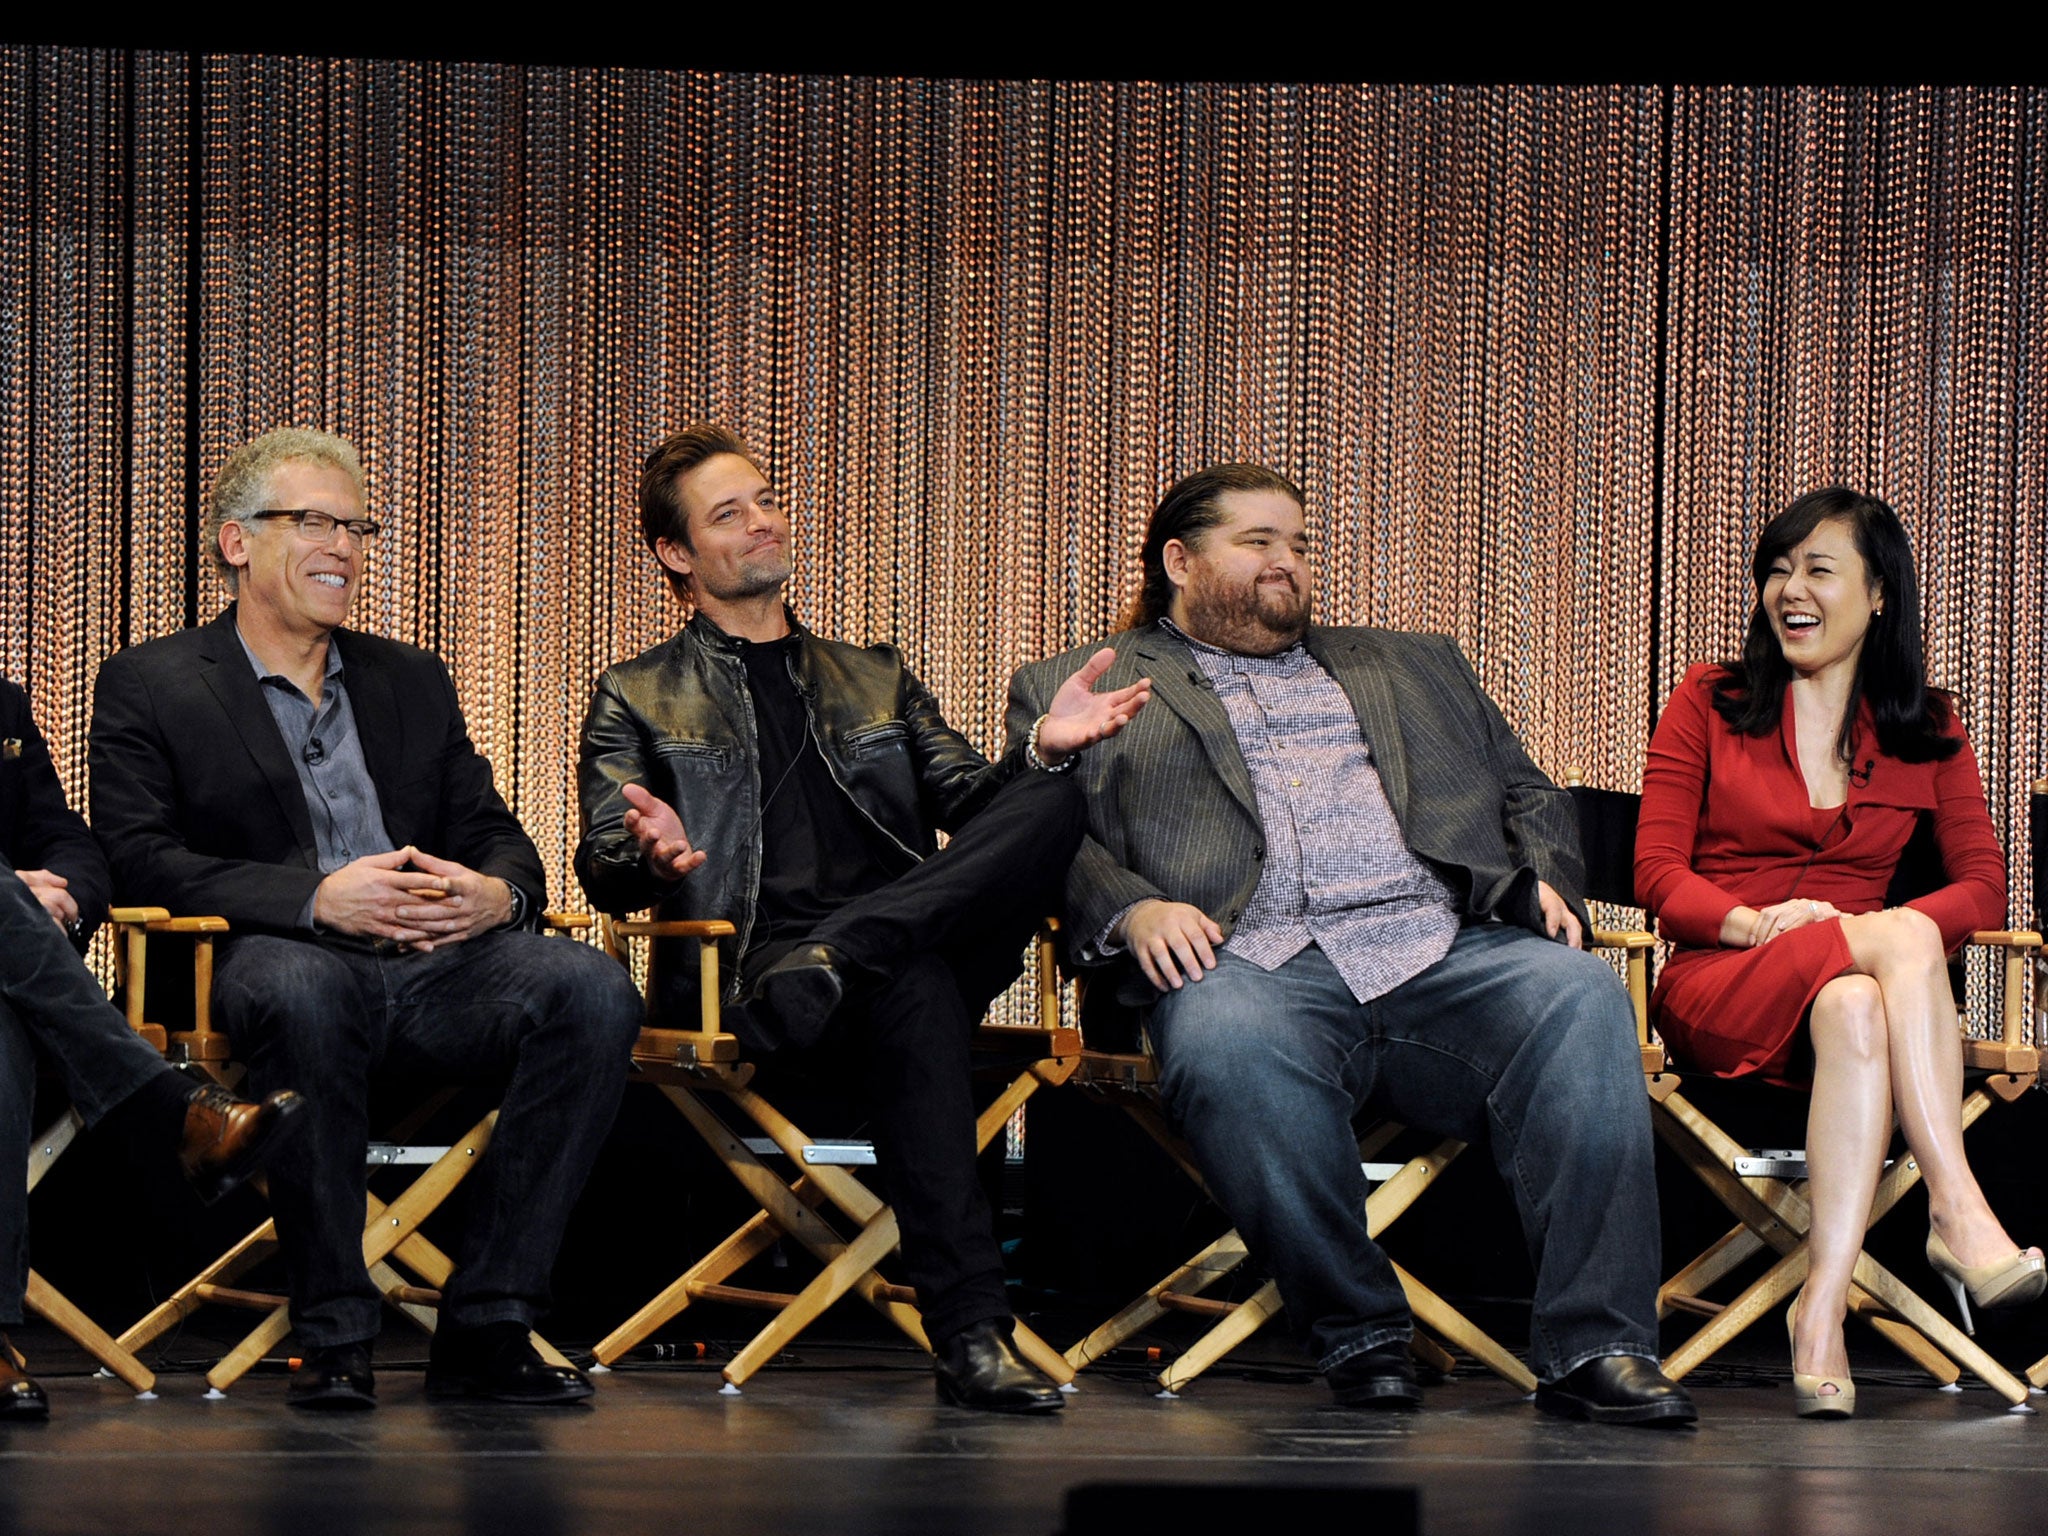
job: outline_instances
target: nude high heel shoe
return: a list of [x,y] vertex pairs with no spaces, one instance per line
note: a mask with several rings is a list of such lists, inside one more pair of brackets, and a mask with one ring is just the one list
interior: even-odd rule
[[2042,1258],[2019,1250],[2006,1260],[1975,1266],[1962,1266],[1937,1232],[1929,1231],[1925,1252],[1930,1267],[1946,1282],[1956,1302],[1966,1332],[1974,1336],[1971,1304],[1982,1310],[2023,1304],[2040,1298],[2048,1285],[2048,1266]]
[[[1799,1373],[1795,1368],[1793,1375],[1796,1412],[1801,1418],[1848,1419],[1855,1413],[1856,1387],[1850,1378]],[[1803,1292],[1787,1309],[1788,1338],[1796,1354],[1796,1319]],[[1829,1387],[1835,1388],[1833,1392],[1824,1391]]]

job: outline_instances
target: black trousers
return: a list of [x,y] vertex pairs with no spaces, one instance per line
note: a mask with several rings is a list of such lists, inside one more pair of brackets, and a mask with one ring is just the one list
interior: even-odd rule
[[[851,962],[848,993],[811,1056],[850,1058],[872,1123],[883,1192],[897,1215],[904,1261],[934,1347],[976,1322],[1011,1316],[988,1200],[978,1177],[969,1050],[974,1029],[992,1001],[1018,977],[1022,952],[1035,928],[1059,903],[1067,870],[1085,829],[1085,801],[1069,777],[1030,771],[1012,780],[937,854],[881,889],[844,906],[803,941],[827,943]],[[771,1066],[795,1053],[779,1052],[769,1026],[742,1013],[732,1027]],[[740,971],[747,984],[796,945],[782,941],[761,946],[744,957]]]

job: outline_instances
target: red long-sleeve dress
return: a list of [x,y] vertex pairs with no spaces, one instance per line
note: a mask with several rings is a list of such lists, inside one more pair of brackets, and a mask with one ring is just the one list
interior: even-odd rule
[[1737,906],[1763,907],[1798,897],[1827,901],[1848,914],[1878,910],[1918,814],[1930,811],[1950,884],[1908,903],[1934,920],[1951,950],[1974,930],[2003,924],[2007,876],[1973,752],[1953,716],[1950,729],[1963,743],[1945,762],[1906,763],[1879,751],[1866,705],[1846,806],[1813,810],[1798,759],[1794,711],[1787,699],[1778,732],[1760,738],[1737,735],[1711,707],[1711,689],[1724,673],[1716,666],[1694,666],[1672,694],[1649,747],[1635,855],[1636,894],[1676,947],[1664,966],[1651,1002],[1652,1022],[1682,1063],[1727,1078],[1757,1073],[1769,1081],[1797,1085],[1805,1079],[1791,1058],[1808,1009],[1821,987],[1848,968],[1852,958],[1838,919],[1807,924],[1755,948],[1723,948],[1718,937],[1723,920]]

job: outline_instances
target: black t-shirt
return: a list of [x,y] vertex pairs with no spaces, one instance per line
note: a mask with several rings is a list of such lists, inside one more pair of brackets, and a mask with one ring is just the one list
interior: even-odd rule
[[762,861],[759,898],[752,947],[806,938],[819,921],[850,900],[882,887],[908,860],[838,786],[811,733],[805,702],[797,688],[793,670],[797,636],[766,643],[735,642],[745,668],[755,716],[763,803],[761,815]]

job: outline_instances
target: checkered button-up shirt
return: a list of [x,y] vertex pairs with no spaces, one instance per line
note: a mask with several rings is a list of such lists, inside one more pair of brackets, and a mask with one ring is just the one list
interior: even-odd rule
[[1450,889],[1407,847],[1349,698],[1300,643],[1270,658],[1240,655],[1182,636],[1226,711],[1253,783],[1265,836],[1265,857],[1259,883],[1225,948],[1263,969],[1274,969],[1312,943],[1319,945],[1360,1003],[1385,994],[1446,956],[1460,924]]

